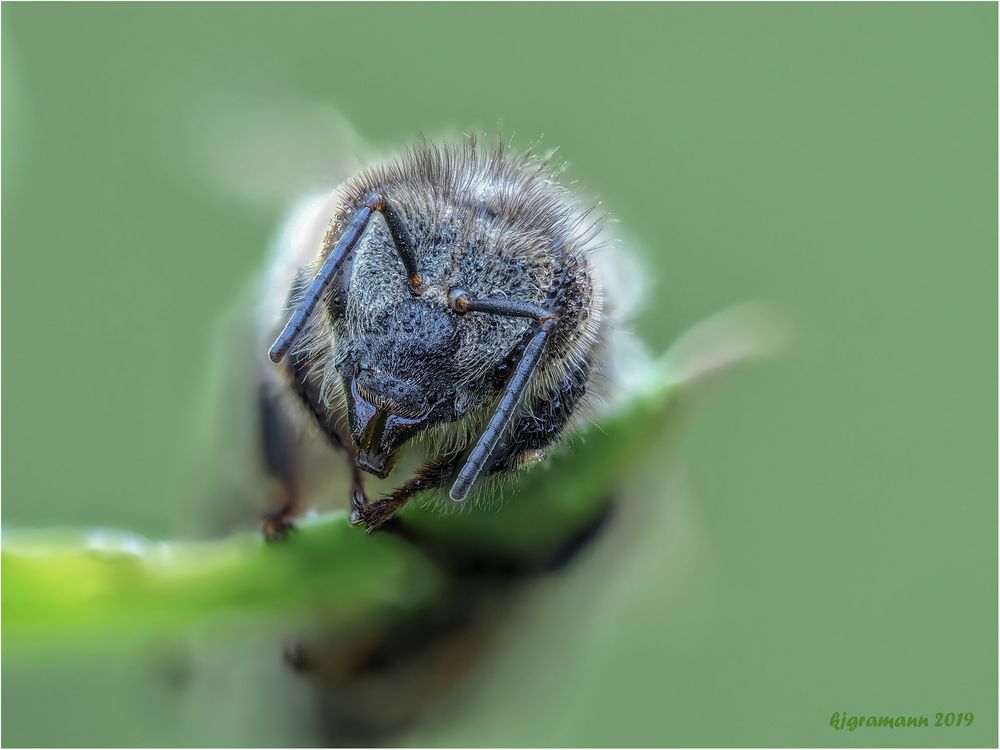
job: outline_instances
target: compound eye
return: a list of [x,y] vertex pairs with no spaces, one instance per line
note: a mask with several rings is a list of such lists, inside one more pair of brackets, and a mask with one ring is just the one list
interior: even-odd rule
[[448,302],[451,308],[461,314],[469,311],[470,300],[468,295],[464,290],[454,289],[449,294]]

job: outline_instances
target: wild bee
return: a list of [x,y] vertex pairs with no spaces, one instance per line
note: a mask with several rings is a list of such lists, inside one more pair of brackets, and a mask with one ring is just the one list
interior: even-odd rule
[[[302,508],[329,502],[352,506],[352,521],[373,531],[424,489],[433,502],[456,509],[491,496],[491,485],[536,465],[548,454],[573,448],[569,436],[634,394],[661,372],[629,330],[629,318],[642,302],[643,275],[596,205],[562,183],[562,167],[547,158],[469,139],[420,144],[371,168],[358,167],[342,186],[307,199],[296,208],[278,236],[266,271],[220,332],[215,373],[223,378],[211,403],[223,412],[210,420],[211,440],[202,492],[213,500],[214,529],[244,524],[248,503],[269,502],[279,507],[266,517],[265,534],[279,539]],[[398,744],[397,733],[470,691],[461,682],[472,672],[522,591],[544,576],[566,569],[610,524],[616,503],[611,490],[594,512],[574,516],[537,547],[461,544],[418,523],[390,523],[397,538],[419,549],[439,575],[440,595],[431,607],[394,612],[393,618],[350,633],[325,631],[308,622],[287,640],[286,660],[314,689],[320,745]],[[687,342],[672,368],[684,380],[727,365],[732,348],[725,323]],[[259,167],[242,171],[225,185],[251,197],[278,200],[285,190],[265,181],[251,190],[253,174],[285,174]],[[383,497],[367,500],[364,482],[405,473],[405,479]],[[288,173],[315,169],[322,144],[313,142]],[[284,149],[260,147],[225,161],[240,164]],[[250,112],[235,118],[233,125],[261,120]],[[340,143],[357,142],[343,128]]]
[[[513,155],[501,143],[485,148],[471,137],[459,143],[420,143],[393,160],[364,170],[332,192],[306,203],[291,220],[262,283],[257,333],[260,410],[266,468],[281,488],[281,507],[264,521],[268,538],[282,537],[299,505],[309,447],[297,425],[309,421],[349,460],[352,469],[351,522],[373,531],[394,515],[411,497],[426,490],[445,488],[456,504],[479,492],[482,484],[537,463],[614,388],[616,355],[629,299],[613,294],[613,282],[630,266],[623,250],[609,235],[601,215],[558,182],[559,168],[529,152]],[[369,501],[363,486],[363,472],[382,478],[391,474],[403,450],[417,452],[421,464],[414,475],[385,497]]]

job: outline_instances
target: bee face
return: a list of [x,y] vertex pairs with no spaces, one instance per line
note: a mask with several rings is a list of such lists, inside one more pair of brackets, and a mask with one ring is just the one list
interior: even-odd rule
[[459,338],[455,322],[447,312],[436,308],[423,299],[413,298],[368,311],[362,316],[364,332],[350,333],[338,339],[336,344],[351,436],[356,447],[358,467],[383,478],[389,472],[398,449],[412,437],[437,425],[456,418],[455,391],[462,371],[456,364]]
[[423,284],[417,294],[408,285],[391,236],[383,222],[376,222],[358,246],[343,307],[331,310],[331,349],[338,362],[350,430],[360,468],[382,478],[388,474],[399,447],[418,434],[488,407],[500,390],[510,354],[522,338],[527,327],[525,319],[460,314],[451,304],[452,293],[459,288],[476,297],[494,296],[542,301],[551,278],[549,263],[533,266],[524,260],[536,253],[529,239],[511,231],[490,240],[480,235],[473,212],[452,212],[450,226],[437,222],[432,231],[426,231],[427,214],[442,214],[443,208],[397,201],[397,209],[416,229],[412,236]]

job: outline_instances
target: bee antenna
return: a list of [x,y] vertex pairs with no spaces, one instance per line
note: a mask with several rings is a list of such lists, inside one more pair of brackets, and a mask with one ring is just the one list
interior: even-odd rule
[[452,500],[458,502],[465,499],[478,477],[483,470],[513,413],[541,356],[545,342],[556,322],[555,318],[548,318],[541,323],[540,327],[529,341],[516,368],[507,385],[495,412],[463,465],[449,494]]
[[350,256],[369,223],[373,212],[383,209],[384,202],[380,195],[372,193],[366,200],[364,205],[357,209],[337,244],[330,252],[288,322],[271,347],[268,354],[272,362],[279,363],[286,355],[295,341],[305,328],[310,316],[343,264],[345,259]]

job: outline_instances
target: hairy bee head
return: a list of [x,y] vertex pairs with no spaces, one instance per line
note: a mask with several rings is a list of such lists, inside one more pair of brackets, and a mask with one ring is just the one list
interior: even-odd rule
[[[340,189],[340,210],[329,226],[320,258],[293,296],[298,306],[270,351],[276,363],[291,349],[297,359],[319,363],[324,393],[332,394],[324,408],[343,407],[359,467],[382,478],[389,473],[400,448],[415,436],[452,425],[454,434],[482,430],[478,473],[495,444],[511,414],[502,417],[493,433],[485,425],[497,421],[502,396],[519,400],[537,395],[529,384],[552,383],[557,373],[586,360],[594,344],[600,297],[594,292],[585,250],[593,235],[582,213],[544,170],[530,160],[505,160],[497,153],[479,153],[472,147],[465,151],[423,147],[398,163],[363,173]],[[515,391],[511,390],[517,368],[528,367]],[[483,300],[478,309],[466,300]]]

